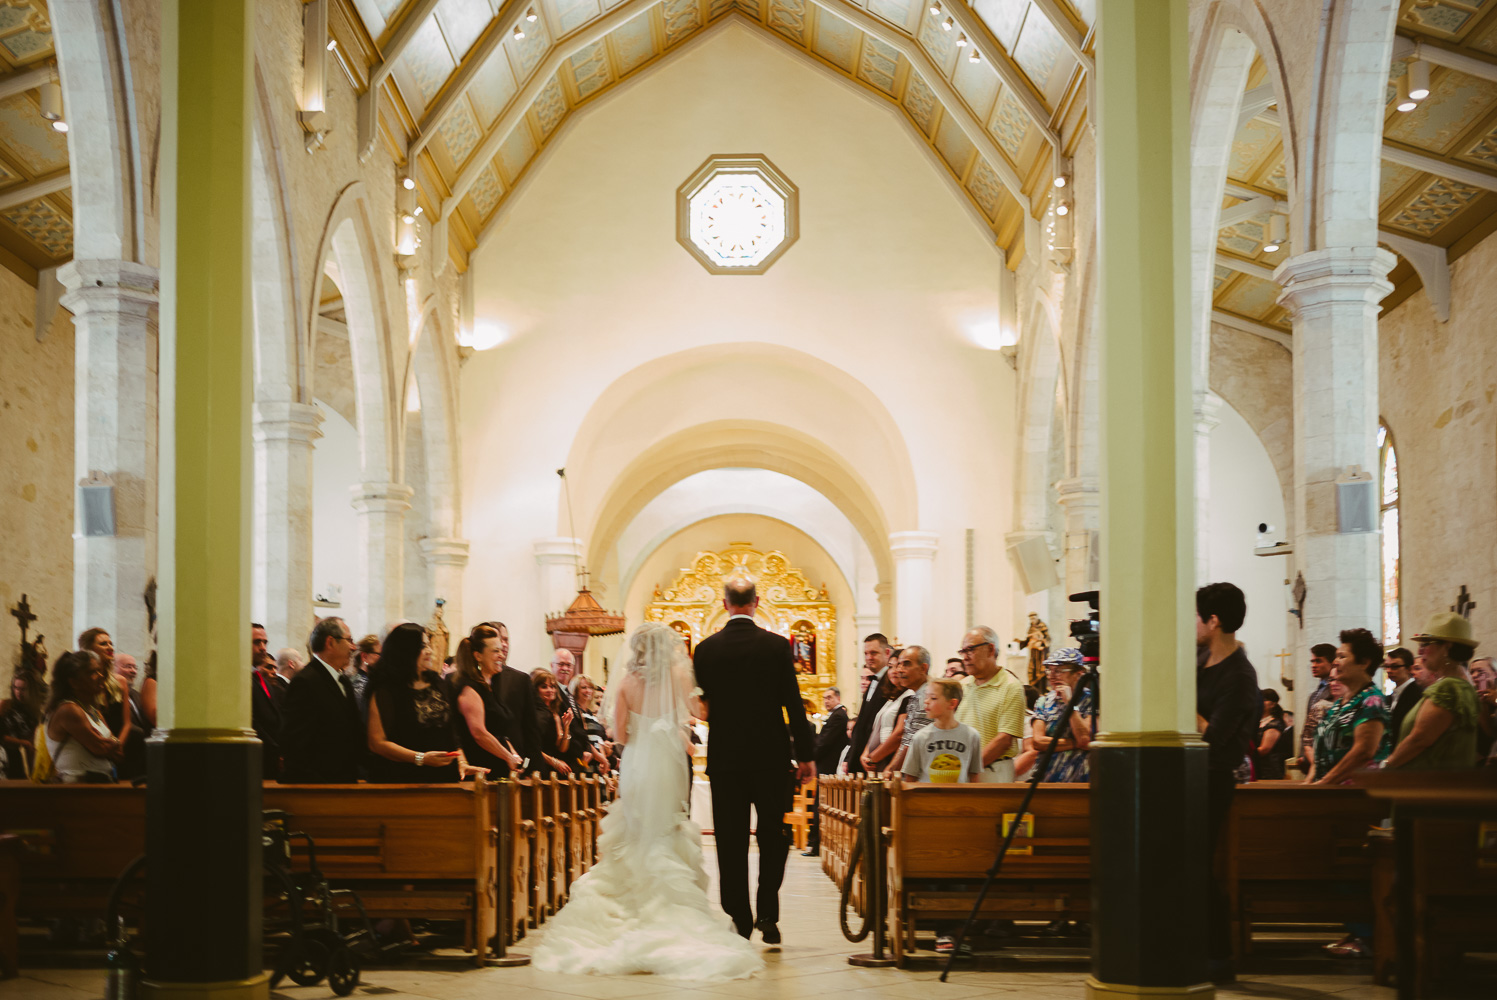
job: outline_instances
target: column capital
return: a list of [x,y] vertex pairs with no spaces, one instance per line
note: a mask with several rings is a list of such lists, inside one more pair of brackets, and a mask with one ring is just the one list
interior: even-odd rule
[[466,539],[450,538],[428,537],[420,540],[420,548],[428,564],[462,567],[469,562],[469,543]]
[[256,400],[253,405],[253,433],[255,441],[299,441],[310,445],[322,436],[320,427],[323,417],[319,409],[314,405],[278,400]]
[[410,499],[415,494],[412,488],[403,484],[388,482],[366,482],[350,487],[353,508],[360,513],[402,513],[410,508]]
[[1195,427],[1198,432],[1208,432],[1220,424],[1220,413],[1226,402],[1220,396],[1209,390],[1199,390],[1193,393],[1193,416]]
[[551,537],[537,540],[532,545],[537,564],[546,565],[575,564],[583,557],[583,545],[581,539],[564,537]]
[[159,272],[157,268],[133,262],[120,260],[83,260],[75,259],[59,267],[58,280],[68,289],[59,302],[77,316],[96,310],[119,311],[127,302],[142,312],[159,303]]
[[893,584],[889,582],[882,582],[875,585],[874,590],[876,595],[880,601],[888,600],[893,594]]
[[1096,506],[1099,502],[1100,491],[1098,477],[1090,476],[1081,476],[1059,480],[1055,484],[1058,496],[1058,501],[1063,507],[1078,506]]
[[1377,306],[1392,289],[1386,277],[1396,263],[1395,255],[1380,247],[1334,247],[1297,254],[1280,264],[1274,273],[1275,280],[1284,287],[1277,301],[1294,314],[1323,305],[1358,301],[1367,306]]
[[917,559],[933,560],[936,554],[939,540],[939,533],[918,531],[902,531],[889,533],[889,542],[892,554],[896,560]]

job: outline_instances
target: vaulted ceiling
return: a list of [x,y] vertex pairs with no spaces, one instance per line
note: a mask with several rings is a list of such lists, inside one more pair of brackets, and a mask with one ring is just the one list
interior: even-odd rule
[[40,86],[56,79],[56,60],[49,14],[45,0],[0,0],[0,263],[35,286],[39,271],[60,265],[73,257],[73,237],[67,137],[40,115]]
[[1048,209],[1057,167],[1064,172],[1080,128],[1086,121],[1085,78],[1090,68],[1094,0],[980,0],[971,7],[960,0],[525,0],[331,0],[329,24],[339,62],[361,95],[377,80],[378,109],[364,96],[361,143],[382,142],[415,179],[427,218],[448,227],[447,253],[461,270],[480,236],[522,184],[538,153],[558,136],[571,115],[631,76],[644,71],[725,18],[738,18],[891,103],[931,149],[1016,267],[1024,251],[1025,212],[1037,218]]
[[[1421,288],[1425,280],[1412,261],[1417,256],[1426,269],[1445,267],[1497,229],[1497,5],[1484,0],[1401,0],[1393,58],[1385,91],[1386,110],[1379,204],[1380,239],[1400,256],[1390,278],[1395,287],[1382,303],[1385,313]],[[1268,92],[1265,69],[1259,60],[1250,71],[1242,116],[1231,157],[1215,279],[1215,308],[1226,317],[1253,322],[1287,334],[1291,318],[1277,303],[1279,290],[1271,271],[1296,251],[1286,240],[1277,252],[1267,252],[1273,211],[1282,211],[1287,194],[1282,139],[1277,111]],[[1409,111],[1398,111],[1400,84],[1417,56],[1428,64],[1430,94]]]

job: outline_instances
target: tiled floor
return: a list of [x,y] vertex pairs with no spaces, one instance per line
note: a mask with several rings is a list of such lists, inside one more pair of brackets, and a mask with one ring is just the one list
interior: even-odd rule
[[[782,900],[784,946],[766,953],[767,970],[752,980],[721,984],[695,985],[640,976],[614,978],[545,974],[527,967],[478,970],[456,964],[432,967],[377,969],[365,973],[354,1000],[377,996],[382,1000],[646,1000],[660,996],[672,1000],[877,1000],[975,1000],[982,997],[1082,998],[1086,967],[1080,960],[1064,971],[1024,971],[1021,963],[983,963],[994,971],[957,970],[941,985],[936,967],[877,970],[853,968],[845,960],[849,954],[868,951],[869,943],[849,944],[838,929],[836,892],[815,861],[792,853]],[[1372,986],[1370,978],[1354,976],[1249,976],[1232,988],[1219,990],[1219,996],[1288,1000],[1392,1000],[1395,991]],[[104,993],[101,970],[26,970],[19,979],[0,981],[0,1000],[98,1000]],[[333,995],[326,986],[300,988],[283,984],[272,996],[273,1000],[323,1000]],[[515,950],[524,954],[534,937]]]

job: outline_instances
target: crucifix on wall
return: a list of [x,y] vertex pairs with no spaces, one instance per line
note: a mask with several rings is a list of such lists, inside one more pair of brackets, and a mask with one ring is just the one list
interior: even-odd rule
[[21,630],[21,644],[23,648],[27,643],[29,627],[32,622],[36,621],[38,616],[33,613],[29,604],[28,595],[23,593],[21,600],[16,607],[10,610],[10,614],[17,619]]
[[1457,599],[1457,603],[1452,606],[1450,610],[1459,614],[1464,618],[1469,620],[1471,610],[1476,606],[1476,602],[1472,601],[1466,585],[1462,584]]
[[1293,655],[1286,650],[1282,649],[1279,653],[1274,655],[1280,662],[1280,674],[1281,682],[1287,690],[1292,692],[1294,688],[1294,680],[1286,673],[1287,662]]

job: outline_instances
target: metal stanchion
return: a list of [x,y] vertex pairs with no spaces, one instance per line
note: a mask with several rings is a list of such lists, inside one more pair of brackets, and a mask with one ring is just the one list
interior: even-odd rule
[[[896,965],[894,958],[886,957],[887,914],[887,897],[885,886],[887,856],[882,833],[887,806],[887,789],[881,779],[870,779],[864,798],[864,814],[860,835],[865,876],[865,910],[869,914],[865,929],[871,929],[873,940],[873,952],[852,955],[847,959],[850,965],[867,968],[885,968]],[[855,874],[850,868],[847,878],[852,879]]]
[[532,959],[527,955],[509,954],[507,940],[512,928],[510,891],[512,886],[513,832],[511,781],[506,777],[492,783],[498,797],[496,809],[497,823],[496,865],[497,919],[497,930],[491,955],[483,963],[490,967],[512,967],[529,965]]

